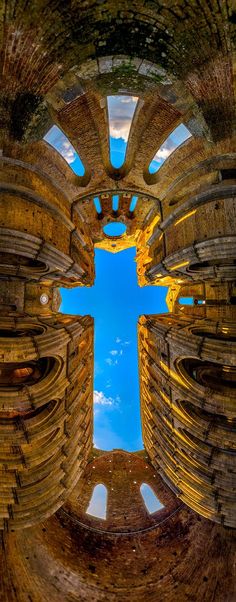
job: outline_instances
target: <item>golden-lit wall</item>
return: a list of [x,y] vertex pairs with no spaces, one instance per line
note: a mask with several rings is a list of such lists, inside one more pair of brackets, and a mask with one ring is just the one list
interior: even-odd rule
[[201,306],[196,305],[194,313],[182,311],[159,316],[142,316],[139,321],[139,357],[143,434],[145,446],[153,462],[179,497],[189,506],[204,516],[227,526],[235,526],[235,431],[235,369],[236,355],[235,306],[231,307],[234,311],[234,321],[215,317],[216,306],[213,306],[213,317],[209,316],[211,307],[203,306],[208,315],[196,315],[197,308],[201,312]]
[[[235,135],[235,11],[232,0],[174,2],[130,0],[83,2],[4,0],[0,12],[1,51],[0,80],[0,488],[1,569],[0,600],[4,602],[85,601],[124,602],[128,600],[234,602],[236,585],[232,578],[235,547],[235,495],[235,315],[236,243],[235,220],[236,162]],[[142,422],[146,459],[116,451],[108,458],[91,458],[93,421],[93,319],[59,314],[60,287],[92,286],[94,281],[94,246],[114,253],[135,245],[139,286],[168,285],[167,303],[170,314],[139,317],[139,364]],[[123,165],[114,169],[110,159],[107,95],[123,94],[138,97]],[[83,503],[97,478],[103,479],[110,488],[109,519],[111,528],[121,525],[125,507],[129,529],[115,534],[85,519]],[[68,138],[83,162],[85,173],[79,177],[43,137],[56,124]],[[138,485],[146,470],[151,482],[156,479],[167,508],[154,519],[141,507]],[[149,173],[150,162],[172,131],[182,123],[192,135],[171,154],[156,173]],[[124,223],[126,231],[122,237],[108,237],[103,228],[112,221]],[[134,210],[129,209],[133,195],[139,199]],[[100,199],[101,211],[95,210],[94,197]],[[119,200],[118,210],[112,209],[115,194]],[[142,518],[144,529],[134,530]],[[111,493],[113,480],[117,493]]]
[[20,315],[12,313],[12,317],[2,317],[0,321],[0,343],[1,351],[0,374],[0,425],[1,459],[0,485],[1,491],[1,528],[11,526],[19,528],[31,525],[52,514],[63,502],[78,480],[86,463],[92,445],[93,347],[93,321],[89,316],[78,318],[55,313],[49,317]]

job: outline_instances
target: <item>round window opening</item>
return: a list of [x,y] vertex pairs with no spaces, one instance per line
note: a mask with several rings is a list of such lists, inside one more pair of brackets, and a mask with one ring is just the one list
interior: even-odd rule
[[126,229],[126,225],[120,222],[110,222],[103,227],[104,234],[107,236],[112,237],[119,237],[123,235],[125,233]]
[[46,305],[48,303],[49,299],[48,295],[46,293],[42,293],[44,294],[41,294],[40,298],[40,302],[42,305]]

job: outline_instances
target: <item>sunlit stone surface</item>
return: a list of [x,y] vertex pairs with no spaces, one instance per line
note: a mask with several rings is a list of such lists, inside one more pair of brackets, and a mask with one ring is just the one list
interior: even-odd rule
[[[190,602],[233,602],[235,598],[235,493],[236,457],[235,452],[236,278],[235,191],[236,183],[235,140],[235,8],[232,0],[171,2],[107,1],[82,2],[6,0],[1,4],[0,189],[0,517],[0,600],[4,602]],[[140,288],[168,286],[167,301],[169,313],[142,311],[138,320],[140,397],[144,450],[131,453],[118,448],[108,453],[93,447],[93,409],[94,325],[91,317],[59,312],[60,300],[59,288],[93,287],[94,280],[94,247],[115,255],[136,248],[137,277]],[[86,513],[96,484],[107,488],[106,518],[92,516]],[[164,506],[155,513],[148,513],[139,490],[146,482]],[[169,137],[181,124],[191,135],[183,142],[172,140],[172,148],[165,148]],[[45,138],[56,126],[66,138],[54,148]],[[113,222],[122,224],[126,231],[119,236],[106,235],[104,228]],[[167,159],[151,174],[150,163],[161,155]],[[121,152],[116,163],[112,155],[115,149]],[[114,112],[108,112],[111,96]]]

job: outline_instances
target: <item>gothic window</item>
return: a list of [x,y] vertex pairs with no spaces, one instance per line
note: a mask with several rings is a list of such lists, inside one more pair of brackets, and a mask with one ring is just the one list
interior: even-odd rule
[[138,200],[138,196],[132,196],[131,202],[130,204],[129,211],[132,212],[134,211]]
[[107,96],[108,115],[109,125],[110,147],[110,160],[113,167],[120,168],[123,164],[125,160],[127,146],[132,120],[137,106],[138,98],[126,95]]
[[47,133],[43,139],[52,146],[65,160],[69,165],[76,175],[81,176],[85,175],[85,169],[83,164],[77,152],[63,132],[54,124],[51,129]]
[[113,195],[112,198],[112,208],[114,212],[118,211],[119,205],[119,195]]
[[94,489],[86,513],[97,518],[102,518],[100,519],[106,520],[107,510],[107,489],[103,484],[99,484],[94,487]]
[[165,161],[177,147],[187,140],[191,135],[190,131],[182,124],[178,125],[165,140],[156,153],[149,165],[149,173],[153,174],[157,172]]
[[99,197],[94,197],[94,205],[98,214],[102,213],[101,203]]
[[149,513],[150,514],[152,514],[156,512],[164,507],[162,503],[161,503],[152,489],[148,484],[144,483],[140,486],[140,490],[145,506]]

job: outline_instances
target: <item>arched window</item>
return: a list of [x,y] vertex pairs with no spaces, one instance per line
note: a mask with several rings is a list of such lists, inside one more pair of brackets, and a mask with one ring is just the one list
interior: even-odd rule
[[112,198],[112,207],[113,211],[118,211],[119,205],[119,195],[113,195]]
[[107,509],[107,489],[103,484],[99,484],[94,487],[94,488],[90,502],[86,512],[88,514],[95,517],[100,518],[104,520],[106,519]]
[[55,364],[55,358],[45,357],[47,358],[41,358],[35,361],[33,359],[32,361],[19,363],[19,362],[8,363],[0,362],[0,387],[11,386],[23,385],[25,384],[29,385],[33,385],[43,378],[47,376]]
[[129,211],[132,212],[134,211],[138,200],[138,196],[132,196],[131,202],[130,204]]
[[63,132],[54,124],[44,137],[44,140],[52,146],[66,161],[70,166],[74,173],[79,176],[83,176],[85,173],[85,169],[83,164],[77,152]]
[[161,503],[152,489],[148,484],[144,483],[140,486],[140,491],[145,505],[147,510],[148,510],[149,514],[152,514],[156,512],[164,507],[162,503]]
[[171,132],[171,133],[166,139],[156,153],[149,165],[149,173],[153,174],[157,172],[165,161],[175,149],[188,139],[191,135],[190,131],[182,124],[181,124]]
[[109,124],[110,146],[110,160],[113,167],[120,168],[123,164],[125,160],[126,151],[129,134],[132,121],[137,104],[139,98],[127,95],[107,96],[108,114]]
[[102,213],[101,203],[99,197],[94,197],[94,201],[93,199],[94,205],[98,214],[101,213]]

